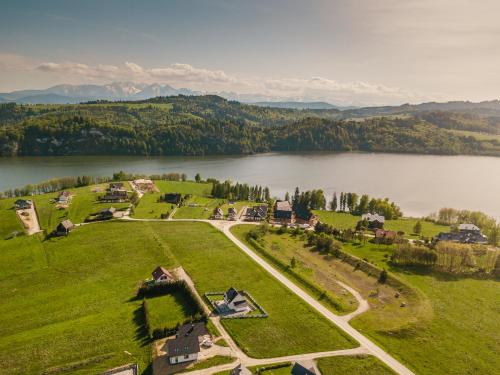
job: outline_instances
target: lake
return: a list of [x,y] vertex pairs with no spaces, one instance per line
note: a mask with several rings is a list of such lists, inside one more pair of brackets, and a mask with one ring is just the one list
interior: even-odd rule
[[334,191],[365,193],[375,197],[387,197],[399,204],[406,216],[423,216],[444,207],[479,210],[500,219],[500,158],[468,156],[444,156],[356,153],[308,153],[300,154],[270,153],[247,156],[190,157],[77,156],[65,157],[34,157],[0,158],[0,191],[42,181],[55,177],[82,175],[107,176],[119,170],[135,173],[154,174],[173,172],[184,172],[192,179],[198,171],[203,178],[212,177],[268,186],[274,196],[283,197],[286,191],[292,193],[296,186],[304,189],[323,188],[329,201]]

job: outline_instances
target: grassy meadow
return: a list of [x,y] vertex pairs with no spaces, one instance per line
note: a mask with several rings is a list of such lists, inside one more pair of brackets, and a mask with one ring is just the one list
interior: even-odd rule
[[222,320],[223,324],[238,344],[248,355],[261,358],[352,347],[356,345],[333,325],[297,297],[239,250],[219,231],[205,223],[153,223],[161,241],[166,241],[176,233],[182,232],[182,241],[176,242],[168,241],[171,252],[192,278],[200,294],[210,291],[223,291],[232,286],[248,291],[268,313],[268,318],[258,319]]
[[[67,237],[42,240],[41,236],[22,236],[0,242],[0,346],[1,374],[38,374],[44,371],[61,374],[81,374],[96,373],[115,366],[137,361],[143,374],[149,373],[150,346],[140,302],[134,298],[137,286],[158,264],[170,268],[182,264],[194,280],[200,292],[225,289],[232,285],[249,291],[270,313],[269,319],[224,322],[235,339],[249,354],[261,357],[351,347],[355,344],[260,268],[240,251],[221,233],[207,224],[199,223],[176,223],[118,222],[114,221],[79,227]],[[174,298],[151,299],[154,319],[161,324],[190,314],[184,301]],[[132,353],[133,359],[124,352]]]
[[[110,207],[114,207],[118,209],[128,207],[131,203],[100,203],[97,198],[103,194],[108,184],[102,184],[69,189],[73,196],[67,209],[60,209],[56,208],[57,204],[53,200],[57,199],[59,193],[52,193],[33,196],[40,226],[48,232],[52,231],[60,222],[66,219],[71,220],[74,224],[84,222],[85,218],[91,214]],[[97,192],[91,191],[96,188],[100,188],[103,191]],[[124,188],[130,189],[127,182]]]
[[14,207],[14,203],[17,198],[7,198],[5,199],[0,199],[0,241],[5,238],[11,236],[13,232],[23,233],[23,227],[19,219],[16,214]]
[[[321,222],[331,225],[336,228],[341,229],[354,229],[357,223],[361,220],[361,216],[357,216],[342,212],[338,212],[319,210],[315,210],[314,212],[319,218]],[[402,218],[394,220],[386,220],[384,227],[385,230],[401,231],[405,233],[405,237],[410,238],[419,238],[413,231],[415,225],[419,219],[413,218]],[[449,226],[439,225],[431,222],[420,220],[422,225],[422,231],[421,235],[425,237],[433,237],[442,232],[446,232],[450,230]]]
[[174,328],[177,323],[181,323],[186,319],[195,315],[197,311],[197,307],[193,303],[191,299],[181,292],[174,292],[167,295],[158,296],[149,298],[146,299],[150,328],[152,330],[165,327],[170,328]]
[[338,357],[321,358],[317,360],[317,365],[322,374],[323,375],[335,375],[339,374],[360,375],[390,375],[395,373],[376,358],[371,356],[340,356]]
[[[316,264],[312,262],[316,256],[309,251],[305,251],[304,242],[287,234],[279,234],[275,232],[268,234],[258,242],[272,258],[276,258],[284,264],[290,265],[293,257],[296,261],[296,265],[292,270],[311,283],[318,286],[319,290],[324,290],[338,302],[338,305],[329,304],[322,300],[319,293],[313,293],[307,286],[302,284],[301,280],[294,278],[292,274],[287,273],[287,277],[291,278],[295,282],[300,284],[312,294],[316,294],[315,297],[327,307],[337,314],[344,314],[354,311],[358,306],[357,300],[353,296],[337,283],[333,280]],[[231,227],[231,232],[239,239],[250,247],[256,248],[248,241],[246,236],[249,231],[255,227],[254,225],[243,224]]]
[[155,184],[161,192],[157,193],[145,193],[134,210],[133,217],[140,218],[160,218],[162,214],[172,211],[175,207],[174,205],[159,201],[161,195],[167,193],[176,193],[193,195],[192,199],[199,197],[203,197],[209,194],[211,189],[211,184],[203,183],[198,183],[190,181],[182,182],[176,181],[155,180]]
[[[500,310],[499,281],[489,279],[483,280],[437,273],[414,272],[389,266],[388,260],[393,250],[392,246],[371,244],[343,244],[343,250],[388,270],[412,288],[412,293],[397,291],[388,286],[377,283],[377,275],[370,276],[346,263],[326,254],[321,254],[308,247],[303,239],[286,234],[282,235],[271,233],[264,236],[264,247],[275,256],[285,261],[293,256],[298,262],[298,271],[315,276],[314,280],[328,291],[333,279],[338,279],[357,289],[370,303],[371,310],[353,319],[353,325],[419,374],[442,374],[443,365],[449,374],[496,374],[500,364],[500,343],[498,333],[498,314]],[[351,367],[346,367],[346,373],[359,373],[369,371],[359,360]],[[244,239],[245,225],[233,227],[233,233]],[[399,298],[395,298],[396,291],[400,293]],[[403,301],[406,307],[400,307]],[[374,371],[367,373],[385,373]]]

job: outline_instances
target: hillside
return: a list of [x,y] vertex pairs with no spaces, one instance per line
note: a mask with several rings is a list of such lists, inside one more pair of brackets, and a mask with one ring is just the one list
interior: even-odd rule
[[99,101],[68,105],[17,105],[13,103],[0,105],[0,156],[32,155],[178,155],[243,154],[276,151],[348,151],[393,152],[436,154],[459,154],[500,155],[500,142],[494,137],[476,137],[462,131],[500,134],[499,122],[492,118],[449,112],[426,112],[416,115],[385,117],[372,117],[361,120],[339,120],[339,110],[302,110],[260,107],[227,100],[217,96],[181,96],[161,97],[140,101],[115,102]]

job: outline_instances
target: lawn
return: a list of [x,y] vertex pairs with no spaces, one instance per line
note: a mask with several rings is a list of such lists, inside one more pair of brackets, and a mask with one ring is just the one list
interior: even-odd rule
[[[357,223],[361,220],[360,216],[352,215],[348,213],[328,211],[318,210],[313,211],[319,218],[321,222],[331,225],[338,229],[347,229],[349,228],[354,229]],[[413,233],[413,228],[419,219],[413,218],[401,218],[396,220],[386,220],[384,227],[384,229],[396,231],[402,231],[405,233],[405,237],[412,238],[420,237]],[[446,232],[450,230],[449,226],[445,226],[426,221],[420,220],[422,225],[422,231],[421,235],[425,237],[433,237],[441,232]]]
[[335,375],[339,374],[360,375],[390,375],[395,373],[376,358],[371,356],[341,356],[337,357],[321,358],[316,361],[319,369],[323,375]]
[[[206,197],[198,196],[193,196],[187,201],[185,201],[181,207],[179,207],[174,216],[175,219],[209,219],[212,215],[215,208],[227,202],[227,200],[221,199],[215,199]],[[190,206],[190,204],[194,205],[196,206]]]
[[248,291],[268,313],[270,317],[262,319],[246,319],[222,320],[223,324],[241,348],[251,356],[261,358],[353,347],[353,342],[342,333],[338,329],[272,277],[232,244],[222,233],[205,223],[172,223],[151,223],[160,235],[163,241],[168,241],[171,252],[192,278],[200,293],[225,290],[232,286]]
[[[98,373],[108,368],[137,361],[143,373],[149,373],[150,348],[141,307],[141,301],[134,298],[138,282],[150,277],[150,273],[158,264],[170,269],[182,263],[195,281],[200,291],[224,289],[231,285],[251,290],[253,295],[271,314],[271,318],[248,321],[227,322],[228,329],[249,353],[265,356],[352,347],[352,342],[239,251],[226,237],[206,223],[191,223],[105,222],[77,228],[67,237],[42,241],[38,236],[23,236],[8,240],[0,240],[0,357],[2,364],[0,374],[38,374],[48,369],[64,374]],[[169,319],[187,307],[175,306],[175,313],[164,311],[158,320]],[[181,302],[175,298],[168,302],[172,304]]]
[[0,199],[0,240],[10,236],[14,232],[23,233],[23,227],[21,223],[16,214],[14,207],[14,203],[17,198],[8,198],[4,199]]
[[188,181],[184,182],[174,181],[156,180],[155,183],[161,193],[147,193],[143,195],[138,204],[134,209],[133,217],[140,218],[160,218],[162,214],[172,211],[175,207],[174,205],[159,201],[162,194],[169,193],[176,193],[193,195],[192,199],[210,199],[208,198],[203,198],[210,193],[212,185],[207,183],[199,183]]
[[[52,231],[60,222],[66,219],[70,220],[75,224],[84,222],[85,218],[91,214],[110,207],[114,207],[118,209],[128,207],[130,203],[99,203],[98,197],[104,194],[104,191],[108,184],[95,185],[68,189],[73,195],[70,205],[67,209],[60,209],[56,208],[56,204],[52,200],[57,198],[60,193],[52,193],[33,196],[40,226],[48,232]],[[101,188],[103,192],[92,192],[97,187]],[[128,184],[124,188],[128,188]]]
[[197,307],[193,303],[191,299],[181,292],[175,292],[170,294],[146,299],[151,332],[156,328],[175,328],[178,322],[182,324],[184,320],[195,315],[197,311]]
[[154,232],[149,226],[126,223],[109,222],[77,228],[69,237],[54,239],[42,242],[37,236],[17,238],[0,242],[0,317],[0,346],[1,374],[38,374],[46,369],[70,365],[75,367],[60,373],[95,373],[133,360],[123,352],[128,351],[137,359],[142,370],[147,370],[150,359],[150,349],[141,326],[142,322],[141,303],[132,299],[139,281],[147,278],[154,267],[161,264],[168,268],[176,263],[168,254],[168,249],[156,240]]
[[[267,234],[260,242],[260,244],[270,256],[277,259],[286,265],[290,265],[292,257],[296,259],[296,265],[293,269],[294,273],[298,274],[309,282],[317,286],[321,290],[326,290],[328,293],[338,304],[333,304],[323,303],[326,307],[331,308],[334,313],[343,314],[354,311],[358,305],[356,299],[336,282],[332,280],[330,276],[325,274],[317,264],[313,261],[316,256],[310,249],[305,247],[305,242],[297,237],[291,236],[288,234],[279,234],[275,230]],[[243,224],[232,227],[231,230],[234,235],[250,247],[254,247],[247,239],[247,233],[256,226]],[[309,293],[314,294],[319,300],[320,294],[309,289],[309,286],[302,283],[302,280],[295,278],[293,274],[287,272],[286,275],[295,282],[302,285]]]
[[200,370],[218,366],[236,361],[236,358],[225,356],[216,355],[216,356],[207,359],[193,364],[188,367],[183,371],[180,372],[187,372]]

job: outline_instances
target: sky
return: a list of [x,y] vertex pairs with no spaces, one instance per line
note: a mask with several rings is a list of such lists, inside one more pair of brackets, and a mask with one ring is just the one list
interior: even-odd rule
[[0,0],[0,92],[24,89],[41,89],[58,84],[103,84],[115,82],[161,83],[205,92],[234,93],[246,98],[254,95],[271,100],[321,100],[343,105],[377,105],[456,100],[482,101],[500,98],[500,0],[308,0],[214,0],[130,1],[126,0],[44,1]]

